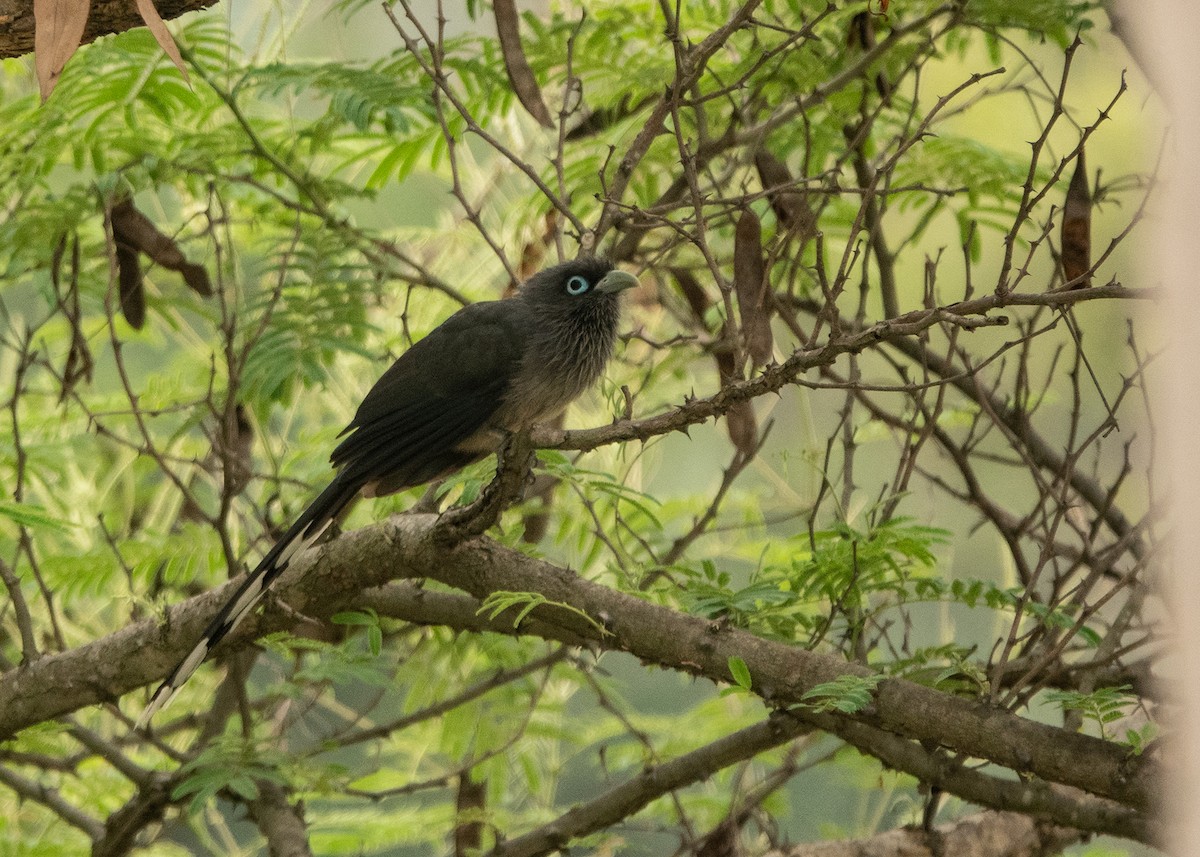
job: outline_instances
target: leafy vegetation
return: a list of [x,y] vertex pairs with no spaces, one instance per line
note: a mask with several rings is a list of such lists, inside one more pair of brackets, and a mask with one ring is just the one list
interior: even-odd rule
[[[1094,299],[1063,286],[1056,231],[1064,187],[1087,142],[1096,174],[1095,247],[1137,225],[1148,179],[1093,122],[1119,89],[1106,77],[1077,95],[1072,75],[1058,82],[1076,52],[1106,51],[1091,2],[558,4],[520,17],[521,47],[557,127],[544,129],[513,96],[505,50],[487,32],[494,13],[477,1],[433,16],[345,1],[327,19],[305,7],[301,24],[378,31],[361,56],[312,60],[284,12],[263,12],[267,47],[250,47],[218,12],[188,17],[172,26],[191,74],[189,88],[146,30],[105,38],[78,51],[45,104],[39,103],[30,60],[6,60],[0,69],[0,572],[9,593],[0,620],[0,699],[13,696],[25,669],[129,632],[142,646],[113,669],[92,662],[52,689],[64,708],[26,721],[0,703],[0,824],[11,854],[263,853],[277,834],[262,808],[279,792],[317,854],[482,853],[565,820],[587,819],[551,845],[632,854],[699,851],[705,837],[731,829],[746,853],[840,832],[864,836],[921,819],[929,784],[888,754],[902,738],[912,754],[1013,764],[988,755],[986,729],[956,724],[978,745],[938,748],[878,712],[881,686],[902,684],[939,704],[918,719],[958,716],[962,699],[1008,720],[1052,719],[1060,740],[1094,737],[1080,773],[1125,753],[1138,760],[1157,729],[1146,679],[1157,632],[1145,617],[1146,569],[1156,560],[1161,499],[1140,463],[1153,425],[1142,394],[1150,362],[1119,304],[1129,261],[1121,253],[1099,257]],[[465,302],[501,298],[504,289],[583,243],[640,272],[609,377],[567,415],[567,427],[611,426],[598,441],[544,437],[535,481],[481,543],[497,563],[528,560],[526,585],[477,593],[444,577],[359,591],[351,603],[269,604],[277,632],[237,638],[146,736],[130,729],[150,687],[166,674],[157,648],[190,644],[165,614],[254,563],[327,479],[329,450],[373,381],[393,358]],[[137,251],[145,321],[131,312],[113,207],[131,201],[187,265],[203,266],[213,294],[144,247]],[[492,482],[494,459],[450,477],[425,499],[425,488],[361,503],[341,528],[354,530],[402,510],[470,504]],[[1029,816],[1109,834],[1148,839],[1146,808],[1121,788],[1088,795],[1113,811],[1060,816],[1033,806]],[[756,308],[745,296],[743,221],[757,223],[767,296]],[[762,677],[751,648],[782,644],[801,661],[787,688]],[[1004,806],[1014,780],[969,768],[995,786],[993,805],[945,783],[952,821],[984,805]],[[652,626],[660,647],[647,655],[630,636],[628,616],[678,616],[693,637]],[[853,745],[897,787],[878,805],[874,788],[845,785],[868,764],[838,750]],[[640,774],[686,760],[693,778],[645,795]],[[744,329],[769,326],[771,360],[753,359]],[[820,733],[804,717],[856,724],[875,733]],[[1116,113],[1114,135],[1144,133],[1145,118]],[[627,789],[621,817],[606,817],[602,794]],[[582,581],[622,596],[614,616]],[[795,732],[747,733],[773,715]],[[440,560],[449,579],[467,560],[448,548]],[[536,591],[534,583],[556,572],[565,594]],[[530,617],[562,631],[535,636]],[[741,736],[743,751],[729,755],[722,741]]]

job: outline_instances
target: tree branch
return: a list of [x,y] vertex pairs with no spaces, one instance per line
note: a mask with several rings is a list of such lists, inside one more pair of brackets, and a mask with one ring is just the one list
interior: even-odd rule
[[557,851],[567,846],[570,841],[605,828],[631,816],[662,795],[701,781],[724,768],[787,742],[812,729],[791,717],[774,717],[736,732],[663,764],[646,768],[633,778],[611,789],[593,800],[574,807],[551,822],[519,837],[497,844],[490,857],[535,857]]
[[[0,58],[15,57],[33,52],[34,43],[33,0],[0,0]],[[126,0],[92,0],[82,42],[89,43],[101,36],[144,26],[144,21],[133,2]],[[215,4],[218,0],[156,0],[155,7],[162,19],[171,20],[189,12],[207,8]]]
[[75,806],[63,798],[57,790],[20,774],[6,767],[0,766],[0,783],[25,798],[45,806],[69,824],[81,830],[93,840],[99,839],[104,834],[104,826],[98,819]]
[[[1016,716],[1007,711],[943,693],[898,678],[879,683],[872,703],[855,715],[820,714],[809,709],[803,694],[817,685],[848,675],[871,676],[871,671],[837,657],[807,651],[665,608],[584,580],[565,569],[519,554],[487,538],[476,538],[447,551],[437,543],[434,515],[403,515],[351,533],[297,558],[279,583],[278,596],[291,610],[268,610],[262,618],[230,637],[235,645],[245,645],[256,635],[291,626],[295,612],[323,618],[356,602],[362,590],[401,577],[429,577],[482,598],[495,591],[535,592],[572,610],[545,604],[531,616],[604,648],[626,651],[644,660],[725,683],[730,681],[729,660],[738,656],[750,669],[754,690],[773,705],[791,708],[797,717],[851,741],[855,727],[886,731],[1099,795],[1139,810],[1147,807],[1158,767],[1115,744]],[[0,677],[0,736],[88,705],[109,700],[163,677],[191,645],[235,581],[170,608],[165,625],[149,619],[92,643],[39,661]],[[585,616],[603,623],[603,632]]]
[[540,448],[585,450],[620,441],[641,440],[683,429],[723,414],[737,403],[780,390],[805,371],[832,364],[841,356],[859,352],[881,342],[898,342],[943,323],[962,325],[964,320],[993,324],[1006,323],[988,318],[987,313],[1013,306],[1071,306],[1075,300],[1152,299],[1158,294],[1155,290],[1127,289],[1117,284],[1085,290],[1028,294],[993,294],[940,307],[918,310],[859,329],[851,328],[822,345],[798,349],[783,363],[765,367],[761,374],[748,380],[731,383],[710,397],[691,400],[671,411],[638,420],[621,420],[604,427],[581,430],[541,429],[533,434],[533,443]]
[[1057,853],[1082,839],[1078,831],[1038,823],[1020,813],[988,811],[972,815],[937,827],[929,832],[913,827],[898,828],[863,839],[800,844],[789,848],[769,851],[763,857],[894,857],[901,854],[907,857],[939,857],[944,854],[959,857],[1036,857]]
[[258,798],[248,803],[249,812],[256,822],[267,841],[270,857],[313,857],[309,846],[307,830],[303,817],[302,807],[290,805],[285,790],[276,783],[260,780],[256,782],[259,793]]

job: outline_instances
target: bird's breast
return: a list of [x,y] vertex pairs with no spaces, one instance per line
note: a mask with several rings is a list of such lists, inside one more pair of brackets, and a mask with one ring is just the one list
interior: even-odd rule
[[[507,385],[500,404],[485,428],[505,432],[524,430],[537,423],[545,423],[562,413],[568,405],[598,380],[613,350],[619,313],[618,304],[612,300],[604,300],[571,312],[544,312],[531,319],[529,336],[522,349],[522,355]],[[494,450],[499,442],[492,432],[482,431],[470,439],[474,447],[489,444]]]
[[594,377],[581,377],[580,373],[563,369],[559,371],[546,371],[550,367],[543,367],[544,371],[524,373],[514,380],[493,422],[499,428],[510,431],[525,429],[536,423],[543,423],[556,417],[594,381]]

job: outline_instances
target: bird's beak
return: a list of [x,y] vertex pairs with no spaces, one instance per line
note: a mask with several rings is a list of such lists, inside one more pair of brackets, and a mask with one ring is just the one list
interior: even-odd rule
[[601,279],[595,287],[598,291],[611,294],[620,292],[638,285],[639,281],[635,276],[620,270],[612,270]]

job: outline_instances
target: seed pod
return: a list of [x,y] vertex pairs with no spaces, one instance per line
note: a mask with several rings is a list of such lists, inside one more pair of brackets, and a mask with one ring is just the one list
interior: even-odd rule
[[[751,403],[746,401],[737,403],[725,414],[726,428],[731,440],[737,449],[746,455],[752,454],[757,444],[758,429],[756,417]],[[691,272],[681,268],[669,269],[695,316],[702,324],[712,301]],[[718,372],[719,383],[722,388],[736,379],[738,374],[732,349],[726,344],[728,329],[723,328],[721,341],[713,352]]]
[[1084,152],[1081,147],[1078,157],[1076,168],[1067,190],[1061,232],[1061,261],[1064,279],[1068,284],[1080,278],[1071,285],[1072,290],[1091,286],[1091,278],[1083,276],[1090,270],[1092,196],[1089,187]]
[[160,231],[155,224],[135,207],[130,199],[126,198],[114,204],[110,216],[113,234],[118,250],[117,257],[119,269],[123,271],[133,269],[122,262],[122,248],[133,254],[133,262],[137,262],[136,253],[143,253],[160,266],[172,271],[180,272],[186,284],[202,296],[212,295],[212,288],[206,269],[202,266],[187,261],[175,240]]
[[[756,418],[751,401],[742,401],[734,404],[725,414],[727,431],[734,446],[747,457],[753,453],[757,445],[758,430]],[[722,388],[735,377],[735,366],[732,352],[725,349],[717,351],[715,356]]]
[[191,263],[185,263],[179,270],[185,282],[192,290],[205,297],[211,296],[213,292],[210,280],[206,269],[202,265]]
[[711,300],[694,275],[687,269],[673,267],[669,269],[697,321],[703,324],[708,310],[711,305]]
[[526,57],[519,37],[519,18],[514,0],[494,0],[493,7],[501,51],[506,71],[514,93],[530,115],[546,128],[553,128],[554,124],[544,101],[535,77]]
[[808,204],[805,194],[794,187],[793,178],[786,165],[767,150],[760,148],[755,152],[755,164],[761,184],[774,213],[780,224],[787,230],[795,230],[803,242],[815,233],[816,216]]
[[121,313],[134,329],[141,329],[144,323],[146,309],[144,283],[137,252],[125,244],[117,243],[116,250],[120,304]]
[[761,240],[761,223],[753,211],[747,209],[741,214],[736,225],[734,248],[734,284],[738,299],[742,331],[748,352],[755,368],[770,362],[773,352],[773,342],[770,324],[770,304],[767,298],[766,281]]

